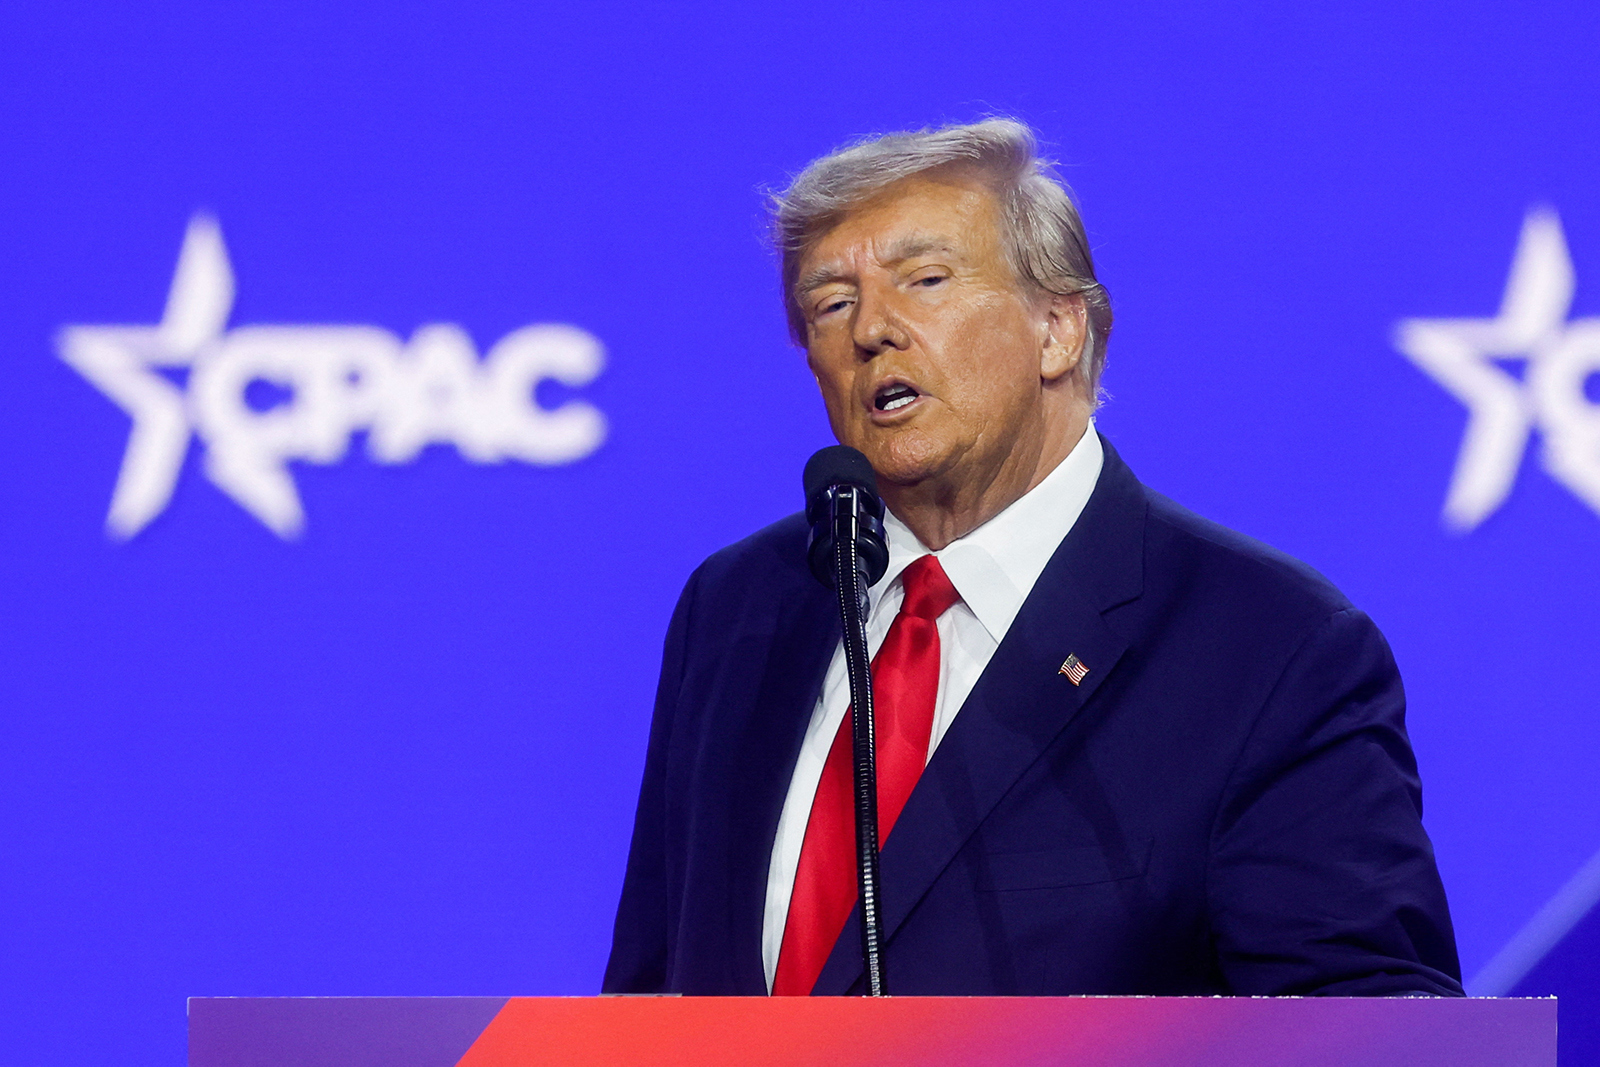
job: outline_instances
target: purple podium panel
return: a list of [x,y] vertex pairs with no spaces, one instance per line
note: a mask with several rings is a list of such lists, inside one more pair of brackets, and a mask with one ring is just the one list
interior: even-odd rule
[[735,1067],[1041,1067],[1068,1063],[1076,1067],[1555,1067],[1557,1003],[1552,999],[1158,998],[811,998],[543,997],[525,998],[197,998],[190,1001],[190,1067],[682,1067],[724,1064]]
[[450,997],[422,998],[396,997],[276,997],[268,998],[191,998],[188,1003],[189,1063],[241,1067],[447,1067],[456,1064],[507,1003],[508,998]]

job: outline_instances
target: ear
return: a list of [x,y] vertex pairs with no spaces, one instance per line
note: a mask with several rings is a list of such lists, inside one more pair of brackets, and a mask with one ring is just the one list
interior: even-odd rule
[[1088,334],[1086,309],[1082,297],[1077,294],[1050,294],[1044,309],[1046,334],[1041,354],[1041,378],[1046,381],[1056,381],[1069,374],[1077,367],[1082,358]]

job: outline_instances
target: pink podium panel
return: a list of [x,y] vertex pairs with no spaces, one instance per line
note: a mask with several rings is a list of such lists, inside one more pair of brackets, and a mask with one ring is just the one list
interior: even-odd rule
[[1019,998],[735,998],[601,997],[597,998],[193,998],[189,1003],[190,1067],[681,1067],[724,1064],[753,1067],[1046,1067],[1555,1067],[1556,1002],[1549,999],[1145,998],[1125,997]]

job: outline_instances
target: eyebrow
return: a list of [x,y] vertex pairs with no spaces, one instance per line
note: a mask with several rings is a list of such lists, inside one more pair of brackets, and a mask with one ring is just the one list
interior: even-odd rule
[[935,252],[953,252],[954,249],[947,238],[934,235],[911,234],[901,239],[890,247],[887,261],[893,263]]
[[[950,252],[955,251],[947,238],[922,234],[910,234],[899,239],[887,249],[887,263],[896,263],[933,252]],[[829,283],[846,280],[837,267],[831,264],[823,264],[806,272],[797,280],[795,290],[798,295],[804,295]]]

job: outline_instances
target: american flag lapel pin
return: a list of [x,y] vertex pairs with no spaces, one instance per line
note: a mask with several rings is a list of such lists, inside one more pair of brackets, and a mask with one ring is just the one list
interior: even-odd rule
[[1089,668],[1074,654],[1069,654],[1059,669],[1059,674],[1066,676],[1076,686],[1081,684],[1084,678],[1089,672]]

